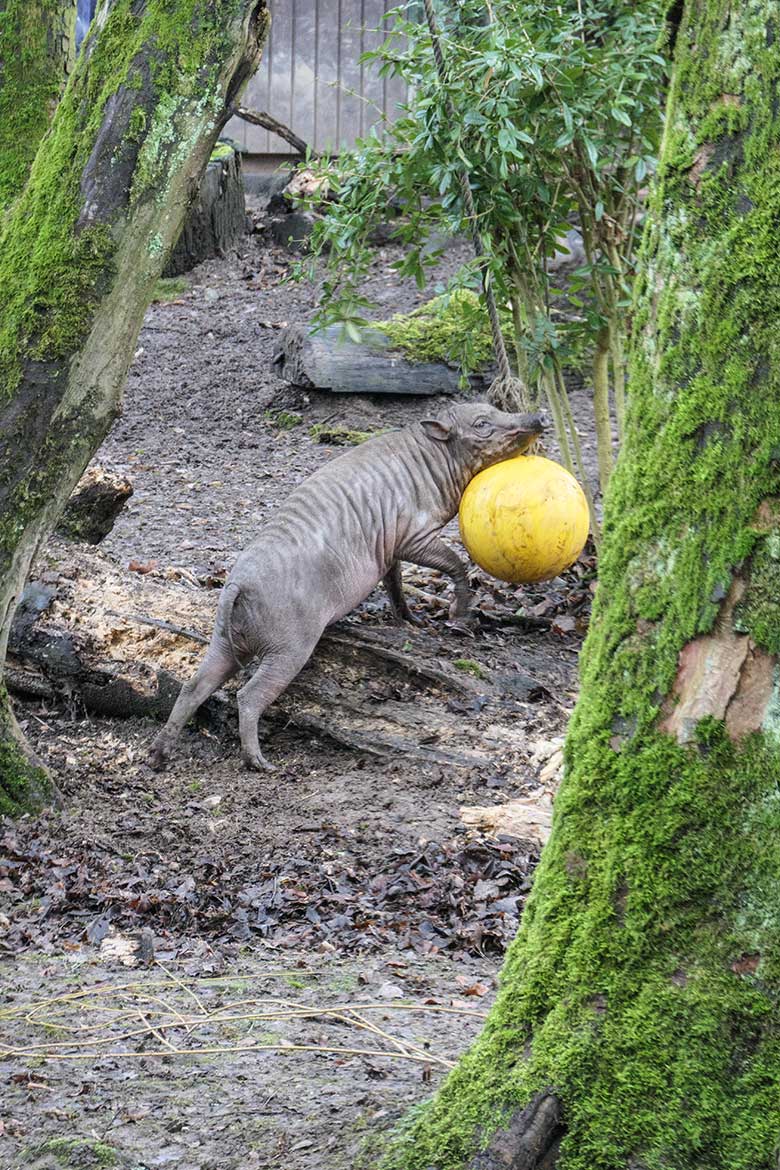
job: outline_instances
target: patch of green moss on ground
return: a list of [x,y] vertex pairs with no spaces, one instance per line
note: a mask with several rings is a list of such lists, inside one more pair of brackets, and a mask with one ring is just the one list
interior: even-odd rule
[[152,299],[152,303],[165,303],[177,299],[189,291],[190,287],[189,282],[185,277],[180,276],[169,278],[160,278],[157,282]]
[[453,661],[454,668],[462,672],[467,673],[479,679],[485,679],[485,672],[483,667],[478,663],[472,660],[460,658]]
[[50,1164],[55,1164],[65,1170],[103,1170],[103,1168],[116,1167],[119,1163],[119,1154],[115,1148],[99,1140],[74,1136],[53,1138],[27,1150],[28,1159],[43,1160]]
[[284,410],[272,411],[269,410],[264,413],[265,420],[281,431],[285,431],[293,429],[303,423],[303,416],[298,413]]
[[[780,333],[780,257],[775,240],[780,210],[780,116],[773,99],[780,85],[780,28],[769,26],[767,5],[708,0],[694,7],[695,27],[681,29],[665,148],[650,215],[635,306],[628,436],[607,497],[599,585],[581,665],[582,693],[566,739],[566,778],[556,801],[553,834],[544,852],[518,935],[507,956],[498,1002],[481,1037],[430,1103],[409,1118],[384,1161],[393,1170],[460,1170],[506,1118],[542,1089],[552,1088],[562,1100],[566,1130],[558,1170],[766,1170],[776,1162],[780,1117],[780,754],[778,683],[760,732],[733,744],[715,720],[701,721],[695,743],[684,746],[658,729],[659,706],[672,691],[682,648],[715,625],[724,594],[737,574],[747,586],[737,619],[770,654],[779,652],[777,553],[780,527],[756,528],[760,507],[780,494]],[[749,107],[749,118],[712,120],[724,97]],[[713,144],[704,135],[715,125],[720,136]]]
[[351,446],[358,445],[385,432],[381,430],[371,431],[363,431],[351,429],[347,427],[335,425],[316,423],[311,426],[309,432],[312,438],[319,444],[341,446]]

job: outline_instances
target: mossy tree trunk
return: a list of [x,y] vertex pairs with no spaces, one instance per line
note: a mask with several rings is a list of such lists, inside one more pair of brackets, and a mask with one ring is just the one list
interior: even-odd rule
[[410,1170],[449,1167],[557,1167],[561,1170],[758,1170],[776,1168],[780,1141],[780,307],[780,10],[766,0],[687,0],[678,38],[660,173],[647,224],[637,296],[626,443],[609,486],[598,596],[582,662],[582,694],[567,738],[565,779],[556,804],[553,834],[542,858],[518,937],[508,953],[497,1003],[480,1039],[387,1155],[388,1164]]
[[[33,164],[29,180],[0,227],[0,665],[4,659],[11,617],[35,551],[51,528],[77,480],[119,411],[122,388],[146,306],[228,111],[258,64],[269,17],[263,0],[116,0],[104,3]],[[41,773],[29,763],[4,692],[0,694],[0,812],[22,807],[41,792]]]
[[21,191],[41,140],[47,129],[58,100],[75,59],[75,35],[77,0],[0,0],[0,212]]

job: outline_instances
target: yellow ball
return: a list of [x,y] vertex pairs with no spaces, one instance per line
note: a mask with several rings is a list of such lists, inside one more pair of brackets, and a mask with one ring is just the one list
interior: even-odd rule
[[459,512],[461,538],[471,558],[492,576],[513,583],[530,583],[552,578],[576,561],[586,541],[589,530],[589,512],[586,498],[580,486],[571,474],[556,462],[540,456],[520,456],[505,460],[482,471],[471,480],[462,497]]

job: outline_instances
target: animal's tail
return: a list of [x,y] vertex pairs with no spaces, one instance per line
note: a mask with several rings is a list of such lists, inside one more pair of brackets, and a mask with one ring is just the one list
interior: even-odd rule
[[243,660],[239,657],[233,641],[232,624],[232,616],[235,603],[240,591],[238,584],[234,582],[228,582],[223,588],[220,598],[218,610],[218,619],[232,654],[239,666],[243,666]]

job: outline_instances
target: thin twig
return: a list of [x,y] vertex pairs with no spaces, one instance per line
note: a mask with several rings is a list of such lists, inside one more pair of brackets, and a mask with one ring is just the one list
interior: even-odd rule
[[183,980],[172,971],[170,971],[158,960],[156,960],[156,965],[190,996],[196,1004],[203,1015],[208,1016],[209,1014],[202,1001],[192,989],[185,984]]
[[[196,1048],[172,1048],[168,1050],[118,1051],[95,1053],[81,1052],[77,1053],[35,1052],[36,1059],[53,1060],[70,1060],[74,1061],[107,1059],[118,1060],[147,1059],[151,1057],[168,1058],[174,1056],[221,1055],[256,1051],[307,1052],[354,1056],[383,1057],[394,1059],[405,1059],[418,1063],[429,1064],[432,1058],[430,1054],[422,1056],[409,1052],[349,1048],[321,1045],[279,1044],[258,1044],[223,1046],[212,1046]],[[3,1058],[24,1057],[27,1052],[23,1049],[2,1049],[0,1054]],[[455,1062],[448,1061],[447,1068],[455,1067]],[[439,1058],[443,1063],[445,1058]]]
[[174,1047],[156,1026],[150,1022],[140,1009],[137,1009],[137,1013],[142,1022],[147,1025],[149,1029],[165,1047],[174,1052]]

